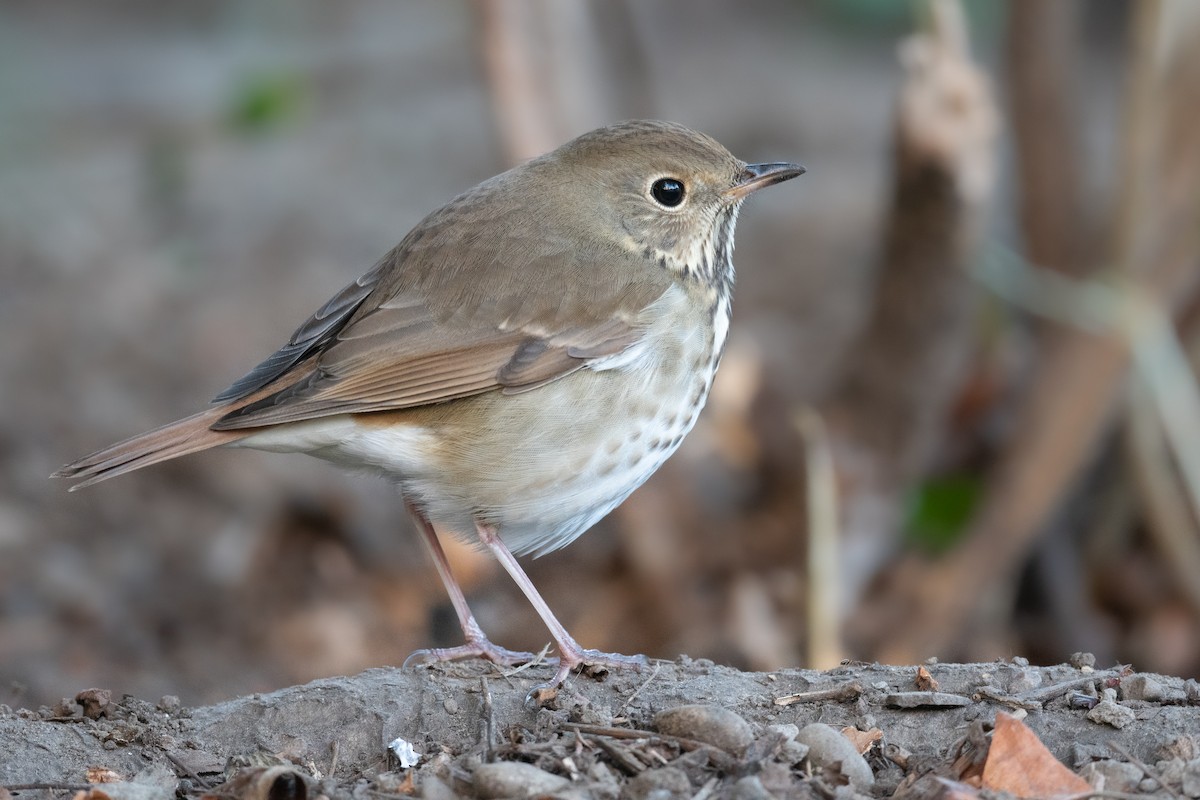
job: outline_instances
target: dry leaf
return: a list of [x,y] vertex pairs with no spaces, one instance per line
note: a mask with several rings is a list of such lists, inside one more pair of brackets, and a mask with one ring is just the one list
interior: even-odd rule
[[1091,786],[1056,759],[1032,731],[1020,721],[1008,714],[997,713],[995,728],[983,773],[983,787],[1012,794],[1024,798],[1041,798],[1091,791]]
[[918,667],[915,683],[916,687],[922,691],[939,691],[939,684],[925,667],[922,665]]
[[72,800],[111,800],[111,796],[99,788],[93,788],[91,789],[77,791],[73,796]]
[[871,749],[874,744],[882,739],[883,735],[882,731],[876,727],[866,731],[862,731],[854,727],[846,727],[840,730],[844,736],[851,741],[857,751],[860,755],[864,755]]
[[119,774],[109,768],[101,767],[89,767],[86,771],[86,781],[91,784],[112,783],[124,780]]

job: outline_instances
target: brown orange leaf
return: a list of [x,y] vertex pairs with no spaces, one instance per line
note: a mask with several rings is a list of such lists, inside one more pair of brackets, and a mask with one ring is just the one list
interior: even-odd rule
[[1089,791],[1090,785],[1057,760],[1028,727],[1011,715],[999,712],[996,717],[995,728],[983,773],[983,787],[1012,794],[1024,798],[1045,798],[1057,795],[1066,795]]
[[119,774],[109,768],[103,767],[89,767],[86,771],[86,780],[89,784],[110,783],[118,782],[123,780]]
[[925,691],[939,691],[939,684],[925,667],[922,665],[918,667],[915,684],[918,690]]
[[875,728],[865,731],[860,730],[855,727],[845,727],[840,731],[844,736],[850,740],[860,755],[865,755],[872,747],[876,743],[882,739],[883,735],[881,729]]

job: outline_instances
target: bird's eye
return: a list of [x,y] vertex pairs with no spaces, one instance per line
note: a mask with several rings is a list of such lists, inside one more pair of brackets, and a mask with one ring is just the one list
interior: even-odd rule
[[671,208],[679,206],[684,201],[685,191],[683,183],[676,179],[667,177],[656,180],[651,187],[651,193],[654,199],[663,206]]

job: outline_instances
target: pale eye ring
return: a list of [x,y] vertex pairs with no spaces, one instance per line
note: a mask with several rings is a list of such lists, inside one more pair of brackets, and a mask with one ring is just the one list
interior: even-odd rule
[[686,193],[683,181],[670,177],[664,177],[656,180],[651,186],[650,192],[655,201],[666,208],[675,208],[683,203]]

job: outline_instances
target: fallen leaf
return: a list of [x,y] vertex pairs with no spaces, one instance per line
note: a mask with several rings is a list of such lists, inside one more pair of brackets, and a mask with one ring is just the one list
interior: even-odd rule
[[124,780],[119,774],[109,768],[101,767],[91,767],[86,770],[86,781],[91,784],[112,783]]
[[91,789],[77,791],[73,796],[72,800],[111,800],[111,796],[99,788],[93,788]]
[[882,739],[883,735],[881,729],[875,728],[865,731],[860,730],[855,727],[846,727],[840,730],[844,736],[850,740],[860,755],[865,755],[874,745]]
[[1056,759],[1032,731],[1020,721],[1008,714],[997,713],[995,727],[983,772],[982,783],[984,788],[1006,792],[1021,798],[1044,798],[1056,795],[1067,795],[1090,791],[1091,786]]
[[916,687],[922,691],[939,691],[939,684],[925,667],[922,665],[918,667],[915,683]]

